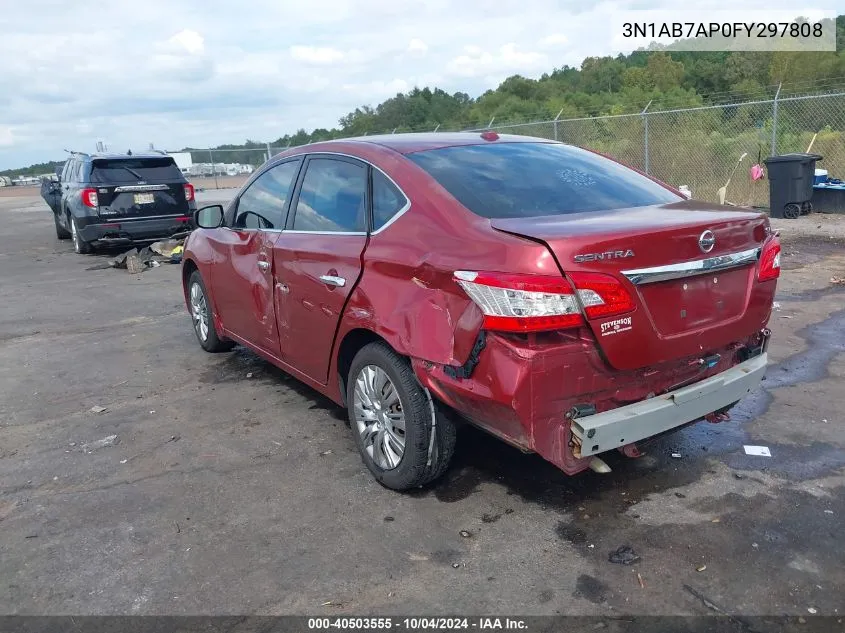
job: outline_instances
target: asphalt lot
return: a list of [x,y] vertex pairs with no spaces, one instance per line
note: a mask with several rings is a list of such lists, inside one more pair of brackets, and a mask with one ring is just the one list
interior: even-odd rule
[[[845,389],[845,285],[830,284],[831,276],[845,277],[845,217],[817,215],[783,223],[786,243],[767,382],[735,410],[733,421],[718,425],[703,423],[647,444],[644,459],[608,458],[614,473],[569,478],[536,456],[525,455],[469,427],[460,431],[458,452],[448,475],[434,487],[405,495],[385,490],[373,481],[359,460],[342,410],[244,350],[209,356],[197,346],[181,296],[178,266],[163,266],[140,275],[92,268],[105,256],[75,256],[69,242],[57,242],[48,209],[38,197],[0,199],[0,613],[7,614],[490,614],[712,614],[715,608],[734,614],[836,614],[844,611],[845,549],[841,546],[845,513]],[[608,553],[622,545],[632,545],[642,560],[630,567],[608,563]],[[743,444],[769,446],[771,458],[744,455]],[[222,191],[199,194],[204,202],[232,195]],[[99,448],[90,444],[114,434],[116,444]]]

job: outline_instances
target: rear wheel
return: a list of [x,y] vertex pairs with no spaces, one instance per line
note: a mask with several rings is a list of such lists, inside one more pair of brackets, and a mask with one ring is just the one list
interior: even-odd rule
[[383,343],[377,342],[363,347],[353,359],[347,383],[348,412],[356,444],[366,466],[382,485],[395,490],[404,490],[424,485],[443,475],[453,455],[456,436],[454,424],[443,416],[436,413],[436,425],[432,419],[433,406],[427,394],[419,384],[408,362]]
[[199,271],[195,270],[188,279],[188,293],[195,334],[202,348],[207,351],[213,353],[229,351],[234,346],[233,342],[219,336],[216,331],[206,290]]
[[54,220],[57,238],[60,240],[65,240],[71,238],[71,233],[65,228],[60,224],[58,214],[54,213]]
[[92,252],[91,244],[82,239],[77,227],[75,218],[68,214],[69,221],[71,228],[71,235],[73,242],[75,252],[79,254],[88,254]]

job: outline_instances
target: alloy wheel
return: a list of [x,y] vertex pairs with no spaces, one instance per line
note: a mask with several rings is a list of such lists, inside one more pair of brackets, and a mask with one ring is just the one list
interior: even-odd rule
[[391,470],[397,467],[401,461],[405,450],[405,417],[398,391],[385,371],[376,365],[366,365],[360,371],[356,379],[353,395],[353,407],[356,426],[366,452],[376,465],[385,470]]
[[208,306],[206,298],[202,288],[198,282],[191,285],[190,295],[191,311],[194,322],[194,328],[201,341],[206,341],[209,333],[209,323]]

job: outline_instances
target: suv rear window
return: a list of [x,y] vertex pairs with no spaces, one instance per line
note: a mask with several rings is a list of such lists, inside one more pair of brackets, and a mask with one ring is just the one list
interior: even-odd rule
[[462,204],[475,214],[489,218],[533,217],[625,208],[676,202],[683,199],[633,170],[591,152],[567,145],[546,143],[496,143],[498,144],[462,146],[411,153],[406,156],[425,170]]
[[181,181],[184,177],[172,158],[168,157],[160,158],[112,159],[95,159],[92,164],[91,182],[100,183],[130,182],[135,183],[142,181],[149,183],[174,180]]

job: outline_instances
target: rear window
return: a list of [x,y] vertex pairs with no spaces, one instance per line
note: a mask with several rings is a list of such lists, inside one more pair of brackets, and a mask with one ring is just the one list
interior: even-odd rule
[[168,157],[160,158],[114,159],[104,159],[94,160],[92,165],[91,182],[102,183],[135,183],[142,181],[149,183],[177,180],[182,180],[184,177],[172,158]]
[[545,216],[642,206],[675,202],[683,199],[633,170],[591,152],[567,145],[544,143],[499,143],[487,145],[462,146],[411,153],[407,157],[425,170],[462,204],[475,214],[489,218],[507,218]]

